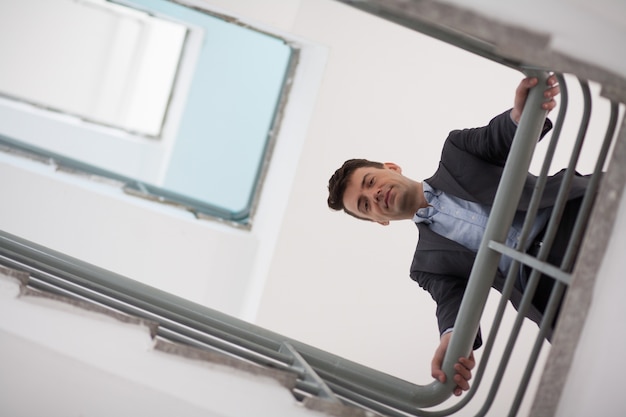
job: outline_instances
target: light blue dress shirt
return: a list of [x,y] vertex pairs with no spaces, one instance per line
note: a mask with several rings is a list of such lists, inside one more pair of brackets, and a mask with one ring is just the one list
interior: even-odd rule
[[[431,230],[466,247],[472,251],[477,252],[484,234],[491,208],[450,195],[432,187],[427,183],[423,181],[424,194],[429,206],[418,210],[413,219],[415,223],[428,223]],[[538,210],[537,216],[524,249],[525,252],[545,226],[550,214],[550,208]],[[505,244],[513,249],[517,247],[523,224],[525,213],[517,213],[507,236]],[[506,276],[510,267],[512,259],[506,256],[502,256],[499,263],[499,269]]]

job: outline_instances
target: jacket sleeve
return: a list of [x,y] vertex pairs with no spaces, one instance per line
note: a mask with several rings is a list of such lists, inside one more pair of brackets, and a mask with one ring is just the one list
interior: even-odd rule
[[[440,336],[446,330],[454,327],[456,319],[466,287],[467,281],[458,278],[442,275],[423,272],[412,273],[412,278],[424,289],[429,292],[431,296],[437,305],[436,312]],[[473,346],[474,350],[479,348],[482,344],[481,332],[479,328]]]
[[[506,161],[509,152],[516,132],[517,126],[510,117],[510,109],[491,119],[488,125],[483,127],[451,131],[448,140],[451,145],[455,146],[488,162],[502,167]],[[546,119],[539,139],[543,138],[549,131],[552,127],[551,121]]]

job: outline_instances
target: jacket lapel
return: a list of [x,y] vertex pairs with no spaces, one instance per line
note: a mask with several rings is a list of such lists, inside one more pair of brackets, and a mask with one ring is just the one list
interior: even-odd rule
[[411,273],[419,271],[437,274],[462,277],[466,279],[469,277],[475,257],[475,253],[456,242],[446,238],[434,232],[427,225],[419,223],[417,226],[419,230],[419,238],[411,268]]

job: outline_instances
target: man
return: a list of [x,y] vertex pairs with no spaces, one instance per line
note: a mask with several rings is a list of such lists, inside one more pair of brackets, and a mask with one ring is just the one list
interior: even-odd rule
[[[346,161],[330,178],[328,205],[335,210],[343,210],[352,216],[386,225],[395,220],[414,220],[419,230],[419,240],[411,268],[411,277],[437,301],[437,316],[441,338],[431,364],[433,377],[445,383],[446,378],[441,365],[454,328],[454,323],[494,197],[510,147],[530,89],[538,83],[537,78],[525,78],[516,90],[513,108],[492,119],[487,127],[452,131],[444,144],[438,171],[422,183],[403,176],[401,168],[393,163],[381,163],[358,159]],[[549,261],[558,263],[564,252],[572,225],[587,184],[587,178],[576,176],[569,198],[565,215],[559,229],[566,231],[565,236],[557,236],[557,250],[551,252]],[[560,184],[561,173],[549,178],[529,242],[539,244]],[[506,242],[510,247],[515,245],[536,177],[529,174],[514,223]],[[457,386],[453,394],[458,395],[469,388],[469,381],[475,362],[472,352],[467,358],[460,358],[455,367],[454,380]],[[543,277],[527,317],[539,324],[553,281]],[[554,98],[559,92],[556,77],[550,76],[547,81],[542,108],[550,112],[556,105]],[[511,260],[502,256],[493,286],[500,292]],[[511,297],[512,304],[517,308],[521,299],[525,277],[521,276]],[[546,120],[542,136],[552,127],[550,121]],[[474,350],[482,344],[479,334],[474,345]]]

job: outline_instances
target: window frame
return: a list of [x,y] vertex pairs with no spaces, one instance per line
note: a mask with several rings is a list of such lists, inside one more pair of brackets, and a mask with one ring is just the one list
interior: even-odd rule
[[[216,205],[149,183],[140,175],[134,176],[99,167],[94,164],[47,149],[42,145],[41,132],[53,126],[63,131],[73,130],[75,136],[90,135],[98,137],[104,143],[105,135],[114,142],[102,146],[110,147],[113,153],[124,155],[124,149],[140,153],[142,145],[149,154],[148,158],[156,159],[157,152],[164,155],[171,154],[175,140],[174,133],[179,127],[182,111],[171,111],[182,107],[191,83],[189,79],[181,83],[181,74],[193,72],[203,31],[186,22],[189,27],[172,92],[164,118],[160,143],[155,143],[154,137],[107,125],[23,100],[0,94],[0,116],[4,115],[8,119],[19,113],[22,124],[31,126],[46,123],[40,132],[22,134],[14,124],[0,134],[0,147],[9,152],[21,154],[33,159],[52,162],[60,169],[96,179],[107,179],[120,186],[126,194],[177,207],[193,213],[196,218],[220,221],[237,228],[250,229],[260,200],[260,196],[274,150],[295,74],[300,60],[300,45],[282,36],[229,17],[173,0],[164,0],[171,3],[280,40],[291,49],[281,87],[261,155],[252,190],[244,209],[234,212]],[[143,12],[147,11],[122,1],[111,1],[112,3],[132,7]],[[177,19],[152,13],[165,19],[174,21]],[[158,151],[154,150],[158,146],[163,147]]]

